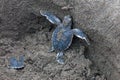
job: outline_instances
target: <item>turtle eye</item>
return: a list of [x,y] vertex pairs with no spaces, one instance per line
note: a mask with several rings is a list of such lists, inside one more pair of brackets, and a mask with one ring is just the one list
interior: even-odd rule
[[71,17],[72,16],[68,15],[64,17],[64,21],[65,19],[67,23],[68,20],[68,22],[71,21]]
[[63,22],[67,24],[71,22],[71,18],[70,15],[66,15],[68,16],[65,16]]

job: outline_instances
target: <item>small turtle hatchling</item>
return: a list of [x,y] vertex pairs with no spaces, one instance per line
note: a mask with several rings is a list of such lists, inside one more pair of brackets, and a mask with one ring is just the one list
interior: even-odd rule
[[10,57],[9,62],[10,62],[10,66],[9,64],[8,68],[17,69],[15,70],[24,68],[24,57],[25,56],[21,55],[20,54],[19,59],[18,61],[15,57]]
[[71,29],[72,21],[71,17],[70,15],[64,16],[63,22],[61,22],[61,20],[53,14],[49,12],[40,10],[40,14],[43,16],[44,16],[53,24],[57,25],[57,26],[52,35],[52,40],[51,38],[52,43],[51,48],[49,52],[53,52],[54,51],[58,52],[56,58],[58,63],[63,64],[64,64],[63,54],[64,56],[63,51],[66,50],[71,45],[72,39],[74,35],[83,40],[85,40],[88,45],[90,45],[89,39],[87,38],[86,34],[84,34],[82,30],[78,29]]

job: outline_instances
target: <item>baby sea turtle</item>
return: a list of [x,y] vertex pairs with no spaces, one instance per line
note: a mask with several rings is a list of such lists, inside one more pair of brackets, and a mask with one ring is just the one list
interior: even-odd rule
[[10,63],[9,68],[16,69],[20,69],[24,68],[24,57],[25,56],[21,55],[20,54],[19,59],[18,61],[14,56],[10,57],[9,61]]
[[90,44],[89,40],[86,35],[87,34],[84,34],[82,30],[78,29],[71,29],[72,24],[72,20],[70,15],[64,16],[64,18],[62,22],[61,21],[60,19],[53,14],[49,12],[45,11],[42,11],[41,9],[40,13],[41,15],[46,17],[50,22],[56,25],[57,25],[57,26],[52,35],[52,40],[51,38],[52,43],[51,48],[49,52],[55,51],[58,52],[56,58],[58,63],[63,64],[64,64],[63,54],[64,56],[63,51],[66,50],[71,45],[72,39],[74,35],[81,39],[86,41],[89,46]]

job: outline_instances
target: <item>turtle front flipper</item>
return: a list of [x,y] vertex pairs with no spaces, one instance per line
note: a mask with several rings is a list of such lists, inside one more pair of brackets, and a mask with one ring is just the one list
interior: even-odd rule
[[64,64],[63,54],[64,56],[63,52],[58,52],[56,58],[57,62],[61,64]]
[[79,38],[80,38],[86,41],[87,44],[90,45],[90,42],[85,33],[83,33],[83,31],[79,29],[72,29],[72,33]]
[[44,16],[52,23],[58,25],[61,23],[61,20],[57,17],[51,13],[49,12],[40,10],[40,14],[43,16]]

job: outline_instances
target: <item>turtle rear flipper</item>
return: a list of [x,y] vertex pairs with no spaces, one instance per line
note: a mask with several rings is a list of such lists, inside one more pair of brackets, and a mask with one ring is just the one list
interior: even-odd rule
[[63,64],[64,64],[63,54],[64,56],[63,52],[58,52],[56,58],[58,63]]
[[53,46],[54,45],[52,45],[49,50],[48,53],[50,53],[56,50],[54,48]]
[[52,23],[58,25],[61,23],[61,20],[57,17],[51,13],[49,12],[40,10],[40,14],[43,16],[44,16]]
[[82,30],[78,29],[72,29],[72,33],[79,38],[80,38],[86,41],[87,44],[90,45],[90,42],[86,35],[87,34],[84,34]]

